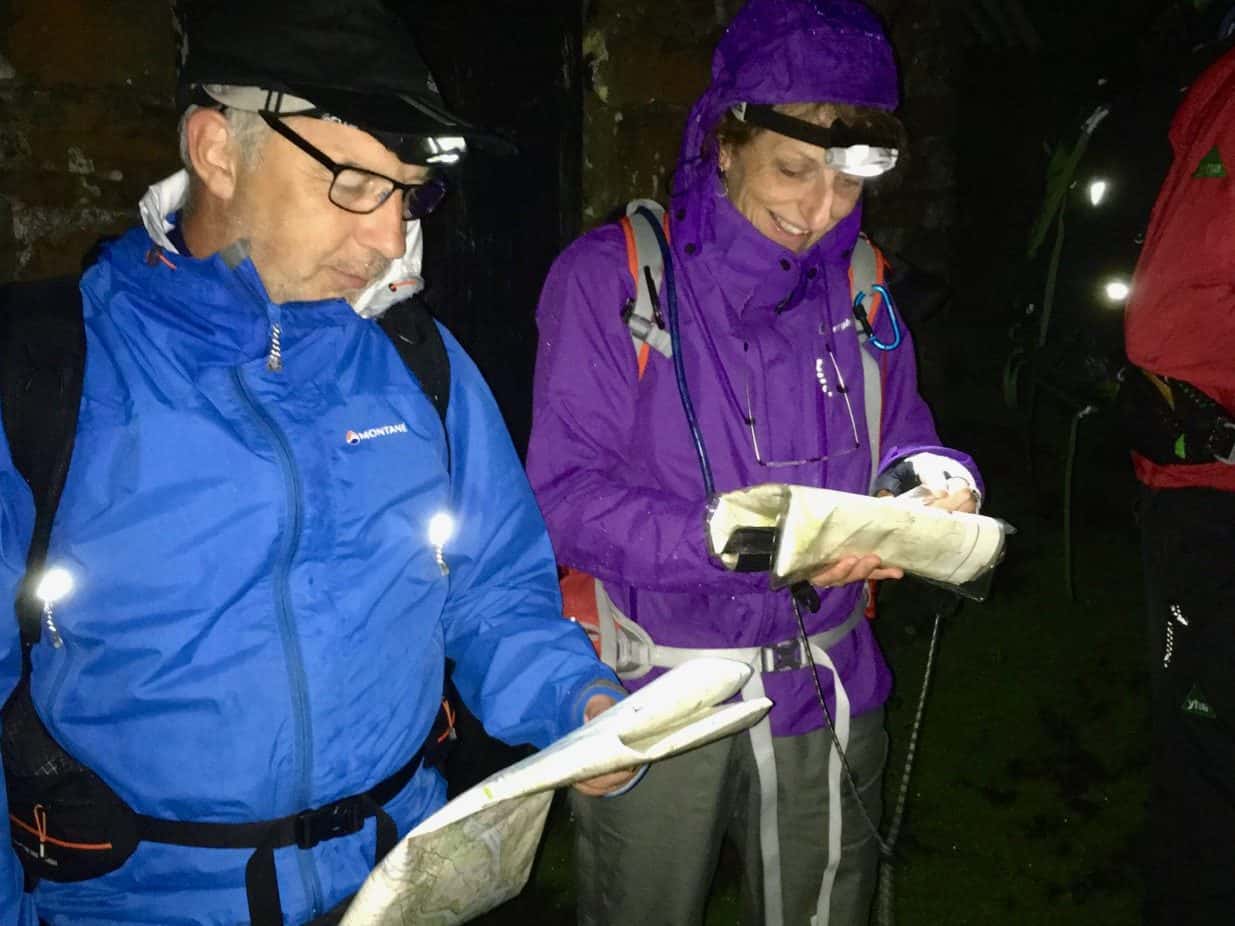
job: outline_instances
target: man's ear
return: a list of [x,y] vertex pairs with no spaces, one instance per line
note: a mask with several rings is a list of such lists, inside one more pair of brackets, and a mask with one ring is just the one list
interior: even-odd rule
[[231,127],[227,119],[220,111],[210,108],[199,108],[189,115],[185,128],[185,137],[188,155],[194,174],[211,194],[222,200],[230,200],[235,193],[239,169],[239,157],[232,139]]

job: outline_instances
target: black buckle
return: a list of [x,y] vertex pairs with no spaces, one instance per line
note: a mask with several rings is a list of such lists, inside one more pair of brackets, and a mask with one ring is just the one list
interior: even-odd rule
[[801,643],[798,638],[792,638],[764,648],[764,672],[776,672],[796,670],[802,667],[803,663]]
[[366,818],[359,801],[355,799],[348,799],[315,810],[305,811],[296,816],[293,825],[296,846],[305,850],[311,849],[321,842],[352,834],[362,829]]

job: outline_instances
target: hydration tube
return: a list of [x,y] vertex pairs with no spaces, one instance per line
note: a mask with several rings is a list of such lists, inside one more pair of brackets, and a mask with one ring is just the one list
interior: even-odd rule
[[715,493],[713,474],[687,384],[680,342],[678,302],[670,248],[660,221],[646,208],[641,206],[635,211],[642,215],[654,232],[662,258],[663,270],[663,288],[667,298],[668,318],[674,368],[678,391],[691,434],[702,476],[707,497],[711,498]]

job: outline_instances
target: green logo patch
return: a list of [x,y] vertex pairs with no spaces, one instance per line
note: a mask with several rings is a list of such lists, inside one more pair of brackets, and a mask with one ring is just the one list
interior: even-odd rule
[[1220,179],[1228,176],[1217,144],[1204,156],[1193,175],[1194,178]]
[[1217,720],[1217,715],[1198,686],[1195,682],[1183,703],[1182,709],[1184,713],[1210,720]]

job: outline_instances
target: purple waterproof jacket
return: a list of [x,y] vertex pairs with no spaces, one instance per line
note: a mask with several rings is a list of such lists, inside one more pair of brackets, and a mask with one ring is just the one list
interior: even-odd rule
[[[897,101],[896,73],[888,43],[870,13],[858,4],[800,0],[752,0],[729,27],[715,54],[712,84],[690,114],[670,208],[672,259],[679,299],[680,355],[718,493],[765,482],[790,482],[866,494],[871,483],[871,457],[863,408],[863,373],[858,342],[850,303],[849,260],[860,225],[860,206],[805,254],[797,255],[764,237],[727,199],[718,180],[715,152],[707,141],[725,109],[738,102],[837,101],[892,109]],[[769,591],[767,575],[730,573],[708,553],[704,522],[708,501],[671,361],[653,351],[642,380],[621,309],[635,294],[621,229],[609,224],[582,237],[557,259],[546,282],[538,310],[540,334],[528,470],[560,562],[600,578],[617,606],[662,645],[701,648],[770,645],[793,638],[797,631],[788,593]],[[907,333],[900,347],[879,356],[883,380],[881,470],[904,456],[925,450],[952,456],[977,475],[968,456],[939,447],[931,415],[917,392],[914,349]],[[866,620],[829,651],[857,714],[879,707],[887,697],[891,677]],[[824,722],[808,669],[764,674],[775,736],[814,730]],[[822,610],[805,616],[811,635],[843,622],[859,602],[861,583],[821,592]],[[860,448],[813,464],[771,469],[757,463],[746,421],[748,393],[763,460],[806,460],[852,447],[855,426]],[[831,368],[831,351],[850,390],[852,412],[835,389],[825,395],[815,374],[818,359]],[[831,674],[820,668],[820,679],[832,709]],[[885,311],[876,333],[892,341]]]

